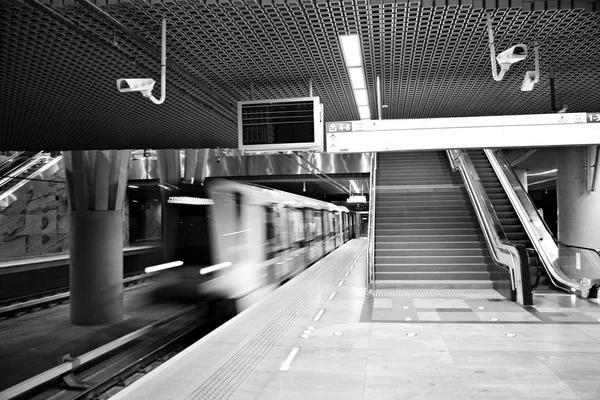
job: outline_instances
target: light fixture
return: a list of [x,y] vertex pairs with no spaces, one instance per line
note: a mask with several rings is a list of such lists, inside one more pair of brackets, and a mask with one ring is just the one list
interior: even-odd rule
[[362,57],[359,38],[360,37],[356,34],[352,35],[340,35],[340,41],[343,53],[346,61],[346,65],[348,68],[353,67],[362,67]]
[[371,115],[369,105],[369,98],[366,86],[366,82],[363,65],[361,48],[359,36],[356,33],[351,35],[340,35],[340,44],[348,72],[356,103],[358,107],[359,115],[360,119],[370,119]]
[[362,67],[355,67],[351,68],[348,68],[350,80],[353,88],[354,90],[361,89],[366,89],[366,84],[364,76]]

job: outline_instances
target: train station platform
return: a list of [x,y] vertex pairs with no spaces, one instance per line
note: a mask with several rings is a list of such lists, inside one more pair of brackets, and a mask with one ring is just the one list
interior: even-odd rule
[[525,309],[503,298],[493,290],[431,290],[379,291],[373,296],[366,296],[365,281],[367,240],[354,239],[330,254],[263,300],[229,321],[188,348],[115,395],[111,399],[345,399],[591,399],[600,398],[600,362],[600,305],[597,300],[582,299],[568,294],[536,294],[534,307]]

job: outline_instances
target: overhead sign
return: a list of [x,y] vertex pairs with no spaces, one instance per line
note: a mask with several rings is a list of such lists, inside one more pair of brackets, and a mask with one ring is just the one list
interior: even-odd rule
[[600,122],[600,113],[564,113],[562,114],[544,114],[509,116],[471,117],[427,119],[342,121],[326,123],[326,151],[332,153],[340,153],[464,148],[497,148],[559,146],[595,144],[600,143],[600,125],[594,122]]

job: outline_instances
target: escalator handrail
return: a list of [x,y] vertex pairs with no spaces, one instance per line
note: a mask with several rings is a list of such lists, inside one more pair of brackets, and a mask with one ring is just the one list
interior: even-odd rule
[[1,163],[0,164],[0,170],[6,165],[12,162],[17,158],[26,152],[22,151],[19,151],[21,152],[16,152],[7,158]]
[[0,178],[0,191],[1,187],[13,179],[17,177],[25,171],[32,165],[36,163],[39,159],[45,158],[52,159],[48,156],[43,156],[44,152],[42,151],[33,156],[27,161],[8,172],[5,176]]
[[598,254],[599,258],[600,256],[600,249],[596,249],[580,246],[574,245],[570,245],[558,240],[556,240],[556,243],[562,246],[570,248],[575,248],[592,252]]
[[[485,149],[484,151],[504,189],[517,215],[521,221],[549,276],[554,285],[565,290],[584,290],[583,282],[574,281],[563,272],[558,264],[559,260],[559,252],[558,250],[559,242],[554,236],[543,219],[539,214],[533,202],[523,187],[501,151],[495,152],[489,149]],[[562,244],[566,247],[574,247],[567,245]]]
[[369,204],[368,231],[368,265],[367,278],[367,294],[372,294],[376,290],[375,283],[374,261],[375,223],[375,212],[376,182],[377,160],[377,153],[373,152],[371,155],[370,172]]
[[529,277],[529,264],[525,246],[509,242],[501,237],[504,231],[498,217],[468,154],[462,150],[448,150],[447,153],[454,170],[459,170],[461,174],[481,227],[493,260],[496,265],[510,272],[511,288],[516,295],[516,299],[519,304],[526,306],[532,305],[532,298],[531,285]]

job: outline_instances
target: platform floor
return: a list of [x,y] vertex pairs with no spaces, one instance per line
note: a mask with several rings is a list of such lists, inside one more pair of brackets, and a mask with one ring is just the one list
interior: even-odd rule
[[544,295],[535,297],[536,307],[526,310],[511,302],[504,300],[494,291],[437,291],[379,292],[377,297],[365,297],[366,240],[360,239],[349,242],[273,293],[264,301],[250,308],[116,395],[111,399],[378,399],[600,399],[600,306],[598,302],[575,298],[570,295]]

